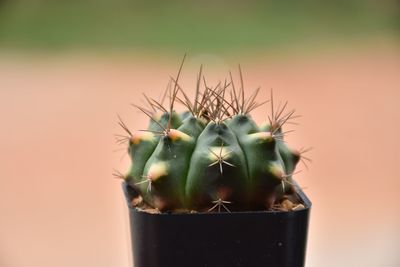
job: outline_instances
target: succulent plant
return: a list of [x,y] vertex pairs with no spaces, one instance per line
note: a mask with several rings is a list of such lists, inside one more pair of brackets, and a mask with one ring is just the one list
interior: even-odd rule
[[[293,110],[287,111],[287,102],[275,108],[272,92],[270,100],[260,103],[256,101],[260,88],[246,98],[243,83],[242,72],[240,71],[240,88],[236,88],[230,72],[229,82],[219,83],[213,88],[206,84],[201,68],[198,76],[195,95],[192,101],[178,83],[182,65],[176,78],[172,78],[162,100],[158,101],[146,96],[147,107],[135,106],[151,119],[148,128],[133,134],[120,118],[119,124],[128,135],[118,135],[118,142],[128,145],[128,152],[132,161],[131,169],[124,175],[118,172],[114,175],[124,179],[136,197],[132,201],[132,206],[152,208],[158,211],[220,211],[224,212],[275,209],[288,210],[302,208],[296,193],[296,185],[292,178],[297,164],[301,160],[305,162],[309,160],[304,154],[305,150],[296,151],[289,148],[284,140],[285,133],[281,127],[297,117]],[[271,106],[271,113],[262,125],[258,126],[250,116],[251,111],[268,101]],[[183,104],[187,111],[179,112],[174,109],[177,103]],[[163,105],[167,95],[169,95],[169,106]]]

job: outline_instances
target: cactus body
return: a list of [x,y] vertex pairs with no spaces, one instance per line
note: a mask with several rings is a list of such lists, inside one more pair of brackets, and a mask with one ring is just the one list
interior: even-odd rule
[[[129,153],[132,163],[130,170],[124,177],[126,181],[140,196],[143,204],[164,211],[185,210],[208,211],[237,211],[271,209],[279,201],[286,201],[286,197],[294,194],[292,175],[301,156],[298,152],[290,149],[283,140],[282,126],[292,114],[281,117],[275,116],[266,124],[258,126],[247,112],[255,105],[255,95],[245,99],[243,87],[237,98],[235,88],[231,89],[232,101],[227,101],[224,97],[227,87],[213,89],[207,88],[202,94],[202,101],[197,89],[195,104],[190,104],[189,100],[183,101],[189,110],[178,114],[171,103],[169,112],[153,112],[147,130],[129,136]],[[174,97],[179,93],[176,88],[169,94]]]

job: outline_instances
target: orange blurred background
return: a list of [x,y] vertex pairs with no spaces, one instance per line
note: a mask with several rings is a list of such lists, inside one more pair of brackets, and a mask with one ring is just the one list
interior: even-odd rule
[[[183,51],[190,51],[182,74],[182,84],[189,91],[193,89],[199,65],[204,64],[206,76],[213,82],[223,79],[229,70],[237,71],[237,64],[241,63],[247,88],[251,90],[262,85],[261,98],[267,99],[272,87],[277,99],[284,99],[302,115],[297,126],[291,127],[297,131],[288,135],[288,143],[295,148],[311,146],[315,148],[308,155],[314,160],[308,171],[301,166],[302,171],[296,177],[313,203],[310,225],[306,267],[335,267],[339,266],[388,267],[400,267],[400,211],[399,200],[400,177],[397,173],[400,147],[400,48],[397,35],[379,32],[367,38],[333,45],[304,45],[307,48],[283,50],[268,47],[240,49],[228,53],[210,48],[182,49],[166,52],[162,49],[134,47],[129,51],[107,50],[74,49],[68,50],[31,50],[15,46],[11,39],[0,50],[0,259],[0,267],[50,267],[83,266],[87,267],[132,266],[127,210],[119,181],[112,178],[113,169],[126,170],[130,161],[115,141],[113,134],[121,132],[117,124],[118,113],[132,130],[139,130],[147,125],[147,118],[129,105],[133,102],[139,103],[143,92],[158,98],[166,85],[170,76],[176,73]],[[265,105],[253,113],[258,123],[267,118],[269,106]]]

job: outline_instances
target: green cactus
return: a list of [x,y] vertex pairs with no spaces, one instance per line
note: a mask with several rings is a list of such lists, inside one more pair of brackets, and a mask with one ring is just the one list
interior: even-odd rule
[[[286,112],[286,103],[274,111],[272,92],[270,102],[272,112],[265,124],[258,126],[250,116],[250,112],[262,104],[255,102],[259,89],[246,98],[242,81],[240,90],[236,90],[231,74],[230,81],[211,88],[204,83],[205,89],[200,91],[200,82],[202,77],[201,70],[198,77],[195,98],[192,102],[178,84],[179,74],[167,90],[170,100],[169,107],[164,107],[162,103],[146,97],[149,108],[137,107],[151,119],[147,130],[132,134],[121,119],[119,124],[124,128],[129,136],[120,137],[119,142],[129,142],[128,151],[133,164],[126,175],[116,174],[126,181],[137,194],[133,202],[135,206],[153,208],[162,211],[235,211],[301,208],[301,204],[296,196],[295,185],[292,176],[299,160],[308,161],[303,155],[306,150],[296,151],[289,148],[283,140],[285,134],[282,130],[283,125],[296,117],[293,111]],[[176,101],[181,103],[188,109],[180,114],[174,109]]]

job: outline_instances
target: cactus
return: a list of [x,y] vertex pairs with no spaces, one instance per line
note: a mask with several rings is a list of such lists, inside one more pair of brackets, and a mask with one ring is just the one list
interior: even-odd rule
[[[180,70],[175,80],[172,78],[164,96],[169,93],[169,106],[165,107],[163,101],[157,101],[145,96],[148,107],[135,106],[151,119],[148,128],[133,134],[120,119],[119,124],[126,132],[127,136],[118,136],[118,142],[128,144],[128,152],[132,161],[131,169],[124,175],[117,172],[116,176],[123,178],[135,193],[135,197],[132,201],[133,206],[152,208],[158,211],[177,211],[222,212],[275,209],[289,210],[301,208],[302,206],[295,192],[296,185],[292,178],[299,160],[308,161],[309,159],[303,155],[306,150],[295,151],[289,148],[283,139],[288,132],[283,132],[282,126],[295,118],[294,111],[286,112],[287,102],[275,110],[273,96],[271,90],[271,99],[262,103],[255,102],[260,89],[249,96],[245,96],[242,75],[240,70],[241,87],[237,90],[230,74],[230,82],[220,83],[214,87],[210,87],[204,82],[204,90],[200,89],[203,76],[200,68],[194,101],[188,97],[178,83]],[[266,102],[271,106],[271,112],[264,124],[258,126],[250,116],[250,112]],[[187,108],[183,113],[175,110],[176,102]]]

